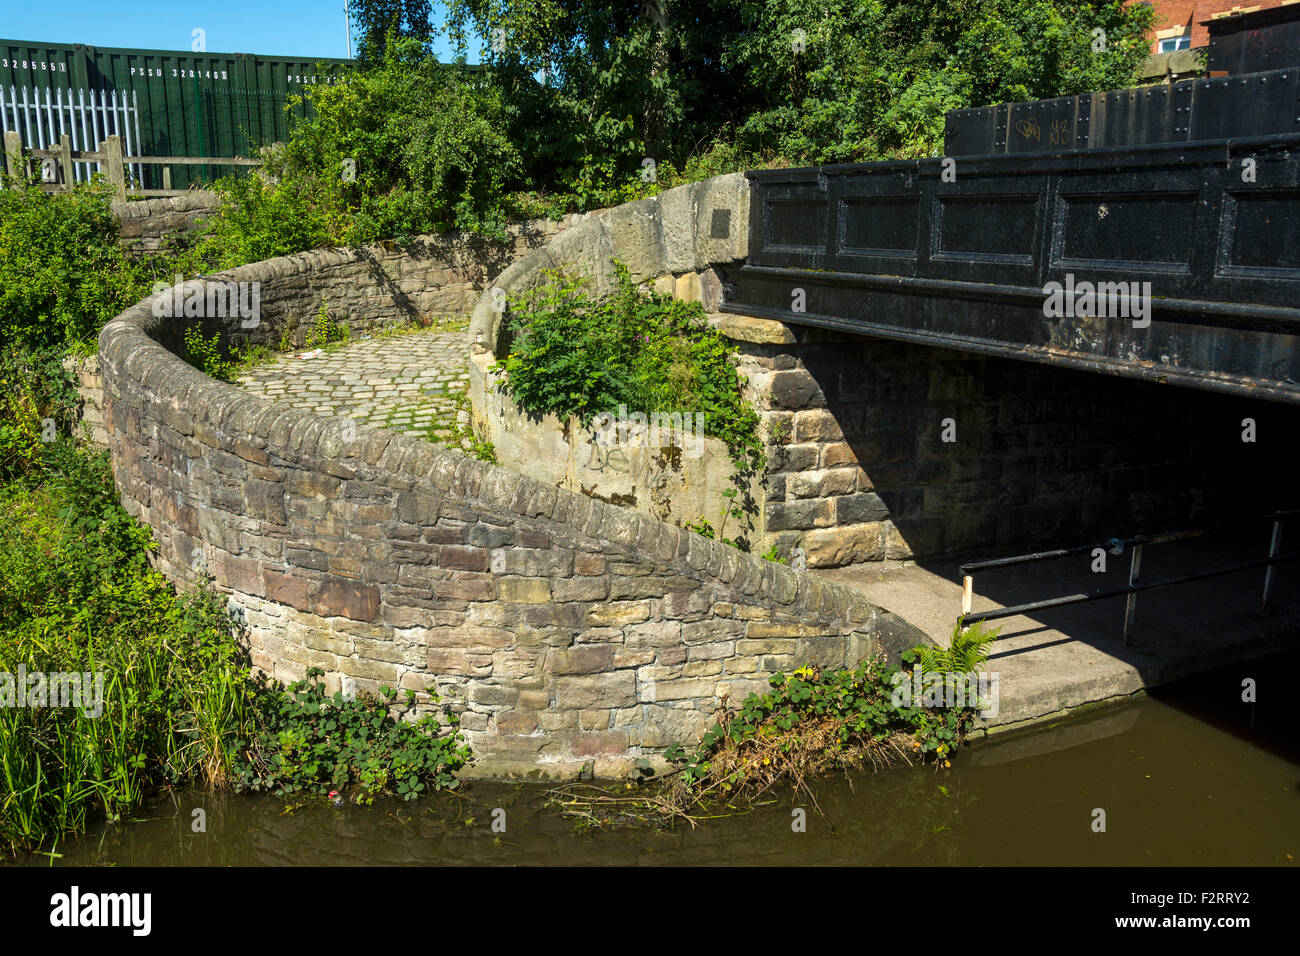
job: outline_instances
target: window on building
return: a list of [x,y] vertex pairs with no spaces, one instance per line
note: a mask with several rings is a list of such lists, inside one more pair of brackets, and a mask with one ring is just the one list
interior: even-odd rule
[[1159,52],[1163,53],[1177,50],[1188,49],[1190,46],[1190,35],[1175,37],[1160,40]]

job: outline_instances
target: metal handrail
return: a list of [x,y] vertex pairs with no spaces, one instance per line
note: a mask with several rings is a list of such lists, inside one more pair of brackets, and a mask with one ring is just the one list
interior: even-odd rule
[[[1137,594],[1143,591],[1206,579],[1262,567],[1266,569],[1261,607],[1261,614],[1269,610],[1275,565],[1300,558],[1300,551],[1280,554],[1283,525],[1285,521],[1300,514],[1298,510],[1288,510],[1199,529],[1152,535],[1137,535],[1126,539],[1112,538],[1101,544],[1084,545],[976,562],[963,563],[958,567],[963,577],[962,612],[958,620],[959,627],[971,613],[974,573],[1105,550],[1112,554],[1122,554],[1125,547],[1132,546],[1128,585],[1087,594],[1077,594],[1016,605],[980,614],[979,620],[995,620],[1037,610],[1127,595],[1122,643],[1127,647],[1134,620]],[[1138,580],[1144,546],[1200,537],[1222,529],[1239,527],[1243,522],[1271,520],[1273,525],[1267,557],[1192,574],[1145,582]]]

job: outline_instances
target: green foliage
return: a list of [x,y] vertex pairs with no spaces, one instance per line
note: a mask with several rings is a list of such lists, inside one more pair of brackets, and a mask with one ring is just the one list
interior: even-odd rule
[[431,6],[429,0],[351,0],[348,6],[351,22],[357,41],[357,56],[364,64],[379,61],[398,38],[408,38],[426,46],[432,38],[433,31],[430,22]]
[[214,333],[211,339],[205,339],[197,325],[184,330],[184,358],[188,363],[212,377],[221,381],[232,382],[238,378],[239,361],[224,356],[220,344],[220,333]]
[[248,677],[249,662],[222,597],[203,586],[179,595],[148,561],[153,535],[121,509],[105,455],[87,453],[66,436],[42,446],[33,469],[0,488],[0,673],[103,673],[103,712],[97,715],[68,707],[0,707],[0,852],[26,852],[83,830],[97,818],[119,819],[142,806],[156,789],[186,784],[291,793],[318,792],[325,783],[356,785],[365,800],[382,791],[410,798],[432,789],[455,787],[452,775],[470,755],[457,736],[439,736],[436,717],[409,723],[395,719],[387,709],[394,695],[348,703],[325,699],[319,685],[296,685],[288,691]]
[[329,313],[326,302],[323,298],[321,304],[316,314],[313,324],[306,337],[305,347],[309,348],[346,343],[350,337],[350,332],[349,328],[336,322]]
[[665,753],[665,759],[678,764],[683,784],[697,793],[718,788],[728,791],[757,784],[764,788],[784,774],[799,784],[806,773],[817,773],[863,760],[890,763],[890,751],[908,757],[909,751],[898,746],[901,740],[910,743],[910,753],[943,761],[955,751],[974,717],[969,707],[922,707],[894,704],[894,690],[899,670],[873,657],[854,668],[824,672],[810,666],[798,669],[790,676],[777,672],[769,680],[773,690],[763,694],[753,693],[708,730],[691,753],[677,744]]
[[494,464],[498,463],[497,453],[494,444],[489,440],[479,438],[471,433],[469,453],[473,455],[478,460]]
[[[1066,95],[1128,86],[1146,53],[1151,9],[1110,0],[1056,3],[1041,0],[910,0],[906,3],[854,0],[827,3],[808,0],[762,0],[741,4],[742,29],[728,42],[723,64],[750,83],[760,102],[739,127],[737,142],[750,148],[767,147],[801,163],[847,162],[932,155],[942,148],[943,113],[955,108]],[[1106,30],[1106,50],[1094,51],[1094,27]],[[803,52],[794,51],[794,30],[806,31]]]
[[572,416],[587,426],[601,412],[616,413],[620,405],[648,415],[659,411],[704,414],[704,432],[725,442],[739,466],[763,464],[757,413],[741,397],[742,382],[730,358],[736,349],[724,336],[708,326],[702,307],[637,287],[623,264],[615,262],[615,290],[601,302],[585,294],[582,279],[551,272],[545,284],[510,302],[509,331],[514,335],[507,358],[498,365],[504,370],[506,388],[524,410],[537,414],[554,412],[562,419]]
[[712,525],[705,517],[701,516],[696,522],[687,521],[684,525],[686,529],[699,534],[708,539],[714,540],[716,536],[715,530]]
[[[397,692],[385,687],[378,698],[363,693],[346,700],[340,692],[327,695],[319,668],[310,668],[305,681],[297,681],[263,708],[264,718],[257,735],[242,745],[236,762],[234,782],[236,791],[270,790],[285,795],[303,794],[326,795],[333,789],[353,789],[355,802],[369,802],[380,793],[394,793],[409,801],[438,789],[454,789],[459,785],[453,774],[471,758],[460,733],[447,733],[435,715],[428,714],[411,723],[394,716],[391,708]],[[406,691],[406,707],[414,707],[415,692]],[[448,724],[453,729],[458,723],[456,716],[448,713]]]
[[[493,82],[507,93],[512,104],[511,135],[528,161],[527,176],[537,183],[559,184],[580,210],[607,199],[609,189],[627,186],[649,149],[646,143],[664,139],[682,109],[669,87],[662,35],[641,13],[640,2],[606,4],[533,0],[526,4],[505,4],[492,0],[453,0],[448,6],[448,32],[464,51],[471,31],[488,40],[482,51]],[[498,35],[504,39],[503,49],[494,49],[491,40]]]
[[185,274],[221,271],[249,263],[332,245],[345,227],[341,224],[342,214],[317,201],[310,190],[301,188],[292,176],[287,184],[282,179],[274,185],[268,183],[284,166],[283,154],[270,153],[266,158],[265,173],[229,177],[218,181],[213,187],[221,196],[222,202],[217,214],[208,217],[189,238],[177,268]]
[[231,629],[222,598],[200,588],[180,597],[145,559],[153,543],[149,531],[121,510],[104,455],[88,455],[63,438],[45,448],[40,473],[0,488],[0,672],[103,672],[103,714],[97,717],[68,707],[0,707],[0,851],[30,850],[66,833],[80,832],[97,815],[115,819],[141,806],[151,789],[187,782],[222,785],[227,770],[227,745],[250,725],[252,714],[246,689],[246,661]]
[[0,343],[6,350],[18,348],[34,350],[62,349],[92,342],[104,323],[147,294],[154,277],[146,265],[127,258],[119,246],[117,224],[111,214],[111,190],[101,182],[79,185],[63,194],[43,193],[36,185],[10,181],[0,193]]
[[[806,164],[927,156],[942,148],[943,115],[947,110],[1128,86],[1146,53],[1151,8],[1118,0],[908,0],[660,0],[594,4],[584,0],[533,0],[523,5],[492,0],[454,0],[448,5],[447,32],[466,51],[471,30],[489,42],[499,28],[503,47],[483,46],[489,80],[505,90],[511,102],[511,134],[526,159],[529,188],[551,193],[553,203],[588,210],[693,179],[690,170],[704,155],[716,173],[778,160]],[[642,185],[637,175],[646,156],[659,163],[658,184]],[[1105,50],[1094,50],[1094,28],[1106,30]],[[796,49],[795,30],[806,31],[802,49]]]
[[[505,360],[497,365],[505,372],[504,387],[525,411],[538,415],[554,412],[562,421],[571,416],[588,426],[599,413],[616,413],[620,407],[649,416],[655,413],[703,415],[703,433],[725,442],[733,462],[732,487],[720,492],[726,501],[716,534],[722,540],[747,552],[751,547],[743,529],[733,540],[723,536],[729,519],[745,520],[758,510],[750,490],[752,480],[766,467],[766,456],[758,435],[759,415],[742,396],[743,382],[731,360],[736,350],[730,341],[708,325],[702,306],[655,293],[634,284],[624,264],[614,261],[614,291],[599,302],[585,293],[583,279],[551,271],[545,283],[510,302],[511,317],[506,330],[514,336]],[[704,520],[690,528],[713,537],[712,527]]]
[[[295,120],[289,143],[270,155],[257,175],[224,180],[219,186],[225,199],[221,215],[209,220],[209,231],[196,245],[195,256],[220,268],[327,245],[355,245],[382,239],[406,241],[417,235],[457,228],[504,238],[508,212],[504,195],[522,185],[519,149],[505,132],[507,106],[501,90],[425,55],[415,40],[397,40],[371,69],[342,72],[335,83],[313,86],[307,93],[309,116]],[[355,164],[355,180],[344,180],[344,160]]]
[[957,676],[977,671],[987,662],[992,643],[996,640],[1001,628],[987,629],[983,621],[967,625],[959,622],[954,629],[949,647],[925,646],[913,649],[905,660],[918,662],[927,672],[947,672]]
[[0,482],[19,479],[37,469],[44,457],[49,431],[53,430],[55,436],[71,435],[78,398],[74,384],[62,365],[64,354],[62,347],[46,347],[33,350],[18,348],[0,353]]

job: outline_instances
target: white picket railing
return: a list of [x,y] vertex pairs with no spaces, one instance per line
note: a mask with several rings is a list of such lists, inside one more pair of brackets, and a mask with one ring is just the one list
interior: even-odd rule
[[[142,155],[138,109],[135,92],[131,92],[129,105],[125,94],[119,99],[116,91],[76,90],[45,87],[21,88],[0,86],[0,133],[18,131],[29,148],[48,149],[56,147],[62,135],[69,134],[74,151],[93,151],[111,135],[122,137],[126,160]],[[73,171],[75,181],[88,181],[92,171],[103,171],[99,162],[74,162]],[[130,164],[132,178],[137,182],[142,182],[141,164]]]

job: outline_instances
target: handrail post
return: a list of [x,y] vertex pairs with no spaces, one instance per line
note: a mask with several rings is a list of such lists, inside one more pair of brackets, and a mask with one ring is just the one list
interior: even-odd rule
[[[1270,564],[1266,567],[1260,615],[1266,615],[1269,611],[1269,607],[1274,574],[1274,565]],[[1274,521],[1268,555],[1270,559],[1276,558],[1280,551],[1282,537],[1283,519],[1279,517]]]
[[[1123,634],[1123,645],[1128,647],[1130,631],[1133,626],[1137,596],[1136,592],[1131,592],[1127,595]],[[1129,581],[1129,588],[1137,584],[1140,572],[1143,545],[1139,544],[1132,549]]]
[[962,608],[961,619],[963,623],[961,630],[963,634],[966,629],[964,622],[966,618],[971,612],[973,596],[973,575],[969,574],[964,574],[963,579]]

